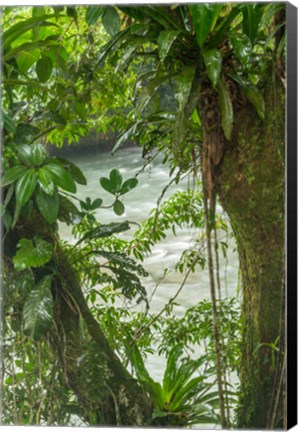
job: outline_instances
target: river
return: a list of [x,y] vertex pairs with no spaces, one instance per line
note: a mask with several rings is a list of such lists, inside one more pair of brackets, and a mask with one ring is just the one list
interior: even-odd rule
[[[113,197],[102,189],[99,184],[99,178],[103,176],[108,177],[111,169],[116,168],[120,171],[124,179],[132,177],[141,170],[143,163],[140,149],[135,147],[122,150],[113,155],[109,153],[101,153],[97,152],[68,156],[68,158],[79,166],[85,174],[88,182],[87,186],[79,186],[77,195],[80,199],[84,199],[88,196],[92,199],[100,197],[104,200],[104,206],[113,203]],[[108,223],[112,221],[131,220],[139,223],[146,219],[151,209],[155,207],[160,193],[170,180],[167,167],[163,166],[160,158],[155,160],[138,176],[139,182],[138,186],[124,197],[125,213],[120,217],[113,214],[110,210],[98,209],[97,216],[102,223]],[[166,268],[171,268],[178,259],[182,251],[186,249],[195,236],[195,230],[184,230],[175,237],[170,231],[169,236],[155,246],[152,253],[144,260],[144,267],[149,273],[149,277],[144,280],[149,298]],[[208,269],[203,270],[198,268],[196,272],[191,274],[176,301],[178,305],[174,307],[174,313],[181,318],[187,309],[201,300],[210,298]],[[227,252],[227,259],[221,259],[223,295],[230,297],[236,294],[238,282],[238,258],[233,243]],[[183,276],[172,271],[166,277],[158,286],[150,303],[151,312],[158,313],[176,292],[182,282]],[[150,355],[146,364],[150,373],[154,379],[161,381],[165,365],[165,359],[157,355]],[[166,193],[165,198],[169,197],[176,189],[186,189],[189,179],[185,179],[178,185],[172,185]],[[71,235],[70,228],[61,223],[60,231],[62,237],[71,241]]]

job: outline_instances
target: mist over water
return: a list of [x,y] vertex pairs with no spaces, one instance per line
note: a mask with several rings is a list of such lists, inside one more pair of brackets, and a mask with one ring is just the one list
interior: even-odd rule
[[[113,156],[109,153],[91,153],[68,156],[68,158],[79,166],[85,175],[88,182],[86,186],[79,185],[77,197],[84,200],[88,196],[93,200],[99,197],[103,199],[103,205],[108,207],[113,201],[113,196],[102,189],[99,183],[99,177],[108,177],[111,169],[116,168],[121,172],[124,180],[134,176],[142,169],[144,161],[141,156],[141,148],[129,148],[118,152]],[[170,179],[167,167],[162,165],[162,158],[154,160],[138,177],[139,183],[137,187],[124,196],[125,213],[120,217],[114,214],[112,210],[98,209],[96,215],[101,223],[107,223],[126,220],[140,223],[146,219],[151,209],[156,207],[158,198]],[[179,258],[183,250],[187,249],[197,235],[196,230],[177,230],[177,237],[170,230],[167,237],[154,246],[152,254],[148,255],[143,264],[144,268],[149,272],[149,277],[142,280],[150,298],[156,287],[156,284],[164,274],[165,269],[172,268]],[[204,299],[210,299],[208,268],[202,270],[199,266],[195,273],[191,273],[184,287],[176,300],[177,305],[173,311],[178,317],[182,317],[187,309]],[[227,251],[227,259],[223,258],[221,253],[221,274],[222,296],[234,296],[237,290],[238,280],[238,259],[234,244],[230,238],[230,246]],[[173,270],[160,282],[150,303],[150,309],[152,313],[158,313],[175,294],[179,288],[184,276]],[[148,356],[147,366],[150,373],[155,380],[162,380],[165,364],[165,359],[156,355]],[[186,189],[191,179],[186,178],[178,185],[171,185],[165,194],[164,200],[178,190]],[[73,242],[70,228],[61,223],[60,229],[61,237]],[[124,238],[132,238],[133,232],[136,228],[132,224],[132,230],[121,234]]]

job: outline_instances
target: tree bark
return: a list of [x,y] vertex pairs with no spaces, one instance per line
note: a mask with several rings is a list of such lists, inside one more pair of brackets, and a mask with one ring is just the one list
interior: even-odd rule
[[223,207],[228,214],[236,239],[239,256],[242,281],[243,310],[243,343],[240,382],[240,403],[237,413],[238,428],[255,428],[282,427],[283,398],[284,348],[285,327],[284,284],[284,197],[285,166],[284,161],[285,140],[284,115],[284,88],[274,75],[268,75],[266,88],[263,93],[266,99],[266,117],[264,121],[260,120],[254,108],[246,101],[238,102],[237,107],[234,106],[234,130],[232,140],[225,143],[225,153],[222,161],[214,170],[215,187]]
[[[31,238],[37,235],[52,243],[54,252],[52,261],[50,262],[51,272],[55,269],[52,286],[54,301],[54,320],[50,336],[51,344],[54,354],[59,357],[65,380],[65,385],[72,389],[78,400],[82,416],[89,425],[120,426],[148,426],[151,418],[152,408],[152,401],[136,380],[129,373],[122,364],[120,360],[110,347],[98,323],[92,315],[86,302],[75,270],[69,261],[68,255],[60,245],[58,237],[44,221],[38,213],[34,211],[30,218],[22,221],[11,233],[7,239],[5,245],[8,255],[14,255],[17,243],[23,237]],[[38,280],[47,271],[46,267],[35,271]]]

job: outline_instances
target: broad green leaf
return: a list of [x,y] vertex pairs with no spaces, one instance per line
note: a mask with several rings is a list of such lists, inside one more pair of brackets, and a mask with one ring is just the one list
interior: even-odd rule
[[103,177],[99,179],[100,184],[102,188],[106,190],[108,192],[112,194],[114,194],[114,187],[110,179],[106,178],[107,177]]
[[75,7],[73,6],[67,6],[66,10],[67,14],[67,16],[68,16],[75,19],[76,21],[77,17],[77,11]]
[[163,82],[164,83],[169,78],[169,74],[161,72],[161,73],[157,72],[154,77],[143,89],[141,93],[138,97],[137,100],[136,109],[139,114],[143,111],[154,96],[156,92]]
[[40,50],[38,49],[33,49],[29,51],[25,51],[23,50],[18,52],[16,58],[18,66],[21,72],[26,73],[39,58],[40,56]]
[[167,56],[172,45],[175,40],[179,34],[181,32],[173,30],[171,31],[164,31],[160,32],[158,40],[158,50],[161,61],[164,61]]
[[74,180],[72,175],[63,167],[60,164],[56,163],[49,163],[44,166],[44,169],[48,170],[50,172],[55,184],[65,190],[72,193],[75,193],[77,188]]
[[203,50],[203,52],[202,52],[205,65],[207,69],[207,73],[214,87],[217,85],[220,76],[222,61],[222,59],[220,51],[216,49],[211,49],[213,50]]
[[133,189],[137,186],[138,182],[139,181],[135,178],[129,178],[131,179],[127,179],[123,184],[121,188],[120,195],[122,195],[129,192],[129,191]]
[[122,232],[126,231],[130,228],[129,224],[126,220],[125,222],[117,223],[111,223],[107,225],[102,225],[91,230],[78,241],[76,245],[88,239],[97,238],[108,237],[112,235],[113,234]]
[[36,64],[36,72],[39,79],[42,83],[44,83],[48,81],[52,73],[53,68],[53,64],[51,59],[47,56],[42,56],[38,61]]
[[46,274],[29,294],[23,308],[24,332],[26,334],[33,340],[39,340],[45,335],[52,325],[54,312],[54,306],[53,297],[51,291],[52,276]]
[[225,85],[222,80],[219,80],[218,87],[220,99],[221,113],[221,125],[223,129],[225,136],[229,141],[230,139],[232,134],[233,124],[233,108],[229,93]]
[[242,64],[247,67],[249,65],[250,61],[250,57],[252,50],[252,44],[249,38],[246,34],[232,33],[229,35],[229,39],[233,47],[234,51],[236,55],[239,59]]
[[207,49],[213,49],[217,47],[223,43],[223,42],[227,37],[227,32],[235,18],[241,13],[239,6],[237,4],[231,5],[232,6],[232,10],[231,11],[226,18],[225,17],[220,25],[216,30],[216,31],[209,41],[206,46]]
[[42,26],[53,26],[60,27],[56,24],[51,22],[45,21],[55,16],[54,13],[50,15],[45,15],[43,16],[30,18],[26,20],[21,21],[14,25],[10,27],[4,32],[2,36],[3,46],[3,50],[9,46],[12,42],[16,40],[22,35],[28,31],[34,28],[39,24]]
[[74,179],[78,184],[85,185],[87,184],[87,180],[85,176],[81,170],[77,165],[70,161],[66,159],[59,157],[54,158],[50,160],[55,160],[59,162],[63,165],[66,170],[70,172]]
[[120,25],[121,23],[120,18],[115,8],[111,6],[106,6],[102,19],[102,22],[105,29],[110,36],[115,36],[120,30]]
[[195,67],[190,66],[183,69],[176,78],[175,81],[175,97],[178,103],[179,109],[179,111],[181,111],[185,108],[189,98],[192,84],[195,74]]
[[50,171],[46,169],[48,168],[45,166],[46,167],[41,167],[37,172],[38,178],[38,182],[41,188],[46,194],[51,195],[54,193],[54,182]]
[[53,224],[56,220],[58,216],[59,212],[60,203],[58,193],[55,188],[53,194],[49,195],[44,192],[41,188],[36,189],[35,197],[37,206],[41,214],[44,218],[49,224]]
[[188,6],[191,14],[197,41],[200,47],[202,48],[205,41],[213,25],[214,17],[214,5],[206,3],[199,4],[192,4]]
[[98,20],[103,14],[105,10],[105,7],[103,6],[88,6],[86,10],[86,13],[85,18],[88,25],[92,25],[96,23]]
[[12,132],[12,133],[16,132],[16,126],[14,121],[10,116],[5,113],[3,113],[3,124],[4,128],[8,133]]
[[123,204],[120,200],[116,199],[113,206],[113,209],[116,215],[120,216],[125,212],[125,208]]
[[35,143],[37,144],[33,144],[31,150],[31,159],[33,163],[34,164],[38,166],[42,164],[46,158],[46,153],[45,149],[43,145],[39,143]]
[[4,187],[14,182],[23,174],[26,169],[27,168],[21,165],[18,165],[11,168],[7,169],[4,175],[1,180],[1,186]]
[[31,197],[34,191],[36,186],[37,178],[36,171],[33,169],[29,169],[18,179],[16,184],[15,195],[17,204],[21,207],[25,205]]
[[25,144],[17,146],[17,149],[16,149],[20,160],[24,163],[28,165],[31,165],[32,161],[32,147],[27,144]]
[[123,179],[121,174],[119,170],[115,169],[111,170],[111,171],[109,175],[110,179],[110,180],[113,186],[114,190],[115,191],[119,192],[120,191]]
[[16,254],[13,258],[14,266],[17,272],[27,268],[36,267],[41,267],[48,262],[49,262],[52,257],[52,245],[48,242],[39,237],[35,237],[33,240],[24,238],[19,241],[17,245],[17,250]]
[[103,201],[101,198],[96,198],[98,199],[95,199],[91,205],[91,209],[94,210],[98,208],[102,205]]

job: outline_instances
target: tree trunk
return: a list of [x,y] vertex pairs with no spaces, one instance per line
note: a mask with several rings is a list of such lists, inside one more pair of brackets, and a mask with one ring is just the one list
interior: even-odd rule
[[[152,408],[152,402],[146,393],[139,384],[129,373],[122,364],[120,360],[110,347],[98,323],[92,315],[84,297],[77,275],[69,260],[68,256],[60,246],[58,237],[42,219],[40,215],[33,211],[30,220],[27,219],[12,231],[5,243],[8,254],[14,256],[17,243],[21,238],[39,235],[53,244],[53,258],[50,264],[55,273],[52,284],[52,289],[54,300],[54,321],[50,335],[51,343],[54,354],[59,357],[67,386],[73,390],[78,400],[82,415],[89,425],[122,426],[148,426],[151,418]],[[41,278],[46,269],[36,269],[37,279]]]
[[276,81],[274,76],[271,80],[269,73],[267,89],[262,93],[266,95],[266,117],[264,121],[260,120],[255,110],[247,101],[239,102],[234,111],[234,130],[232,140],[225,143],[225,152],[222,162],[215,168],[214,175],[215,187],[223,207],[228,214],[236,239],[240,263],[243,303],[243,336],[242,363],[240,377],[240,404],[237,413],[238,428],[266,428],[281,427],[283,393],[285,320],[284,315],[284,184],[285,177],[284,165],[285,134],[284,127],[284,89],[280,81]]

